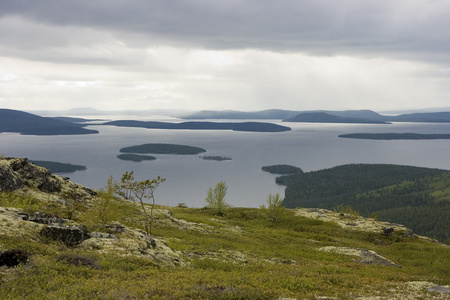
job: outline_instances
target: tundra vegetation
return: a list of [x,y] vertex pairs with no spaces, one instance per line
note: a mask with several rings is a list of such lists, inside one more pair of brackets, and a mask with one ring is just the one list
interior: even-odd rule
[[[0,256],[17,248],[25,259],[16,267],[0,266],[0,283],[1,297],[8,299],[248,299],[279,299],[283,298],[304,299],[332,298],[341,299],[376,297],[383,299],[444,299],[449,295],[428,290],[439,285],[443,291],[450,283],[450,269],[448,263],[450,247],[412,234],[399,226],[381,223],[358,216],[315,209],[282,209],[275,223],[257,208],[227,207],[225,214],[219,214],[216,207],[206,208],[168,207],[152,203],[129,201],[135,196],[132,190],[136,181],[130,171],[117,183],[110,177],[105,189],[85,198],[75,197],[81,203],[72,214],[71,224],[85,225],[92,236],[99,231],[114,235],[116,239],[102,238],[91,238],[78,245],[71,246],[45,238],[38,233],[44,225],[22,220],[19,216],[36,212],[59,215],[65,219],[68,215],[62,194],[41,192],[32,188],[0,193]],[[144,232],[146,224],[143,219],[141,204],[149,211],[154,206],[152,236],[156,242],[156,249],[166,249],[168,254],[152,254],[154,250],[138,239],[137,251],[133,251],[133,238]],[[351,253],[375,251],[401,267],[366,262]],[[275,195],[269,198],[267,204],[273,203],[278,207],[281,199]],[[386,235],[380,228],[389,225],[395,228]],[[376,225],[378,229],[366,229],[369,224]],[[223,196],[226,184],[219,184]],[[117,184],[121,186],[121,195],[117,196]],[[124,231],[113,231],[111,224]],[[320,218],[307,216],[312,213],[318,214]],[[73,185],[74,190],[79,191],[81,187]],[[354,249],[347,254],[344,249]]]

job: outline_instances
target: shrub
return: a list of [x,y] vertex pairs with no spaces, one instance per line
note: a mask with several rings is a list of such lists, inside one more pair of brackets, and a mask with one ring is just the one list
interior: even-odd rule
[[282,216],[285,209],[285,208],[282,204],[283,198],[282,200],[280,196],[278,193],[275,195],[269,194],[267,201],[267,207],[264,205],[260,205],[261,213],[264,217],[269,219],[270,221],[275,222],[280,221]]

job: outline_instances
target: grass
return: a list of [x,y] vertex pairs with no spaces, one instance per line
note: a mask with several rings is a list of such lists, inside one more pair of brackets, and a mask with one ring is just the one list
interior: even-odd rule
[[[8,236],[0,233],[0,250],[21,248],[33,254],[30,262],[11,270],[0,269],[0,288],[5,299],[208,299],[262,299],[293,298],[312,299],[323,296],[347,299],[357,296],[389,296],[388,287],[397,286],[409,281],[428,281],[443,285],[450,285],[450,247],[414,238],[407,238],[394,234],[388,237],[381,234],[345,230],[333,223],[295,216],[293,210],[285,210],[279,222],[272,222],[262,215],[259,209],[243,208],[228,208],[224,216],[217,216],[215,210],[177,207],[158,207],[171,210],[172,216],[160,212],[153,234],[157,238],[163,238],[170,248],[180,252],[188,265],[183,267],[170,267],[156,263],[151,257],[124,257],[113,254],[67,247],[57,242],[46,243],[38,236]],[[355,257],[319,251],[324,246],[352,247],[374,250],[403,267],[397,268],[374,265],[363,265],[354,261]],[[139,209],[135,203],[115,200],[111,202],[106,212],[108,220],[143,229]],[[0,200],[1,206],[13,206],[31,210],[64,210],[26,197],[2,193]],[[93,206],[76,215],[77,223],[86,224],[91,231],[103,228],[97,212]],[[75,266],[60,257],[82,256],[99,267]],[[181,219],[189,222],[203,224],[203,230],[198,230],[194,227],[182,229],[173,225],[171,218]]]

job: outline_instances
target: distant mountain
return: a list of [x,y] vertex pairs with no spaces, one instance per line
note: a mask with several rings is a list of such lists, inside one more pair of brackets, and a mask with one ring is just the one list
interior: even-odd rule
[[197,130],[229,130],[238,131],[261,132],[278,132],[289,131],[292,129],[288,127],[270,123],[254,122],[248,122],[236,123],[230,122],[226,123],[212,122],[186,122],[180,123],[158,122],[151,121],[149,122],[143,121],[123,120],[118,121],[113,121],[100,124],[98,125],[111,125],[125,127],[138,127],[152,129],[174,129]]
[[357,118],[373,120],[384,121],[385,117],[371,110],[357,110],[335,111],[322,110],[306,111],[297,111],[274,109],[267,110],[251,112],[233,111],[234,110],[222,111],[213,111],[207,110],[188,115],[181,117],[184,119],[276,119],[283,120],[292,118],[300,114],[311,113],[323,113],[344,118]]
[[0,109],[0,132],[14,132],[26,135],[61,135],[84,134],[89,134],[98,133],[98,131],[86,129],[81,125],[52,118],[43,117],[21,111],[6,109]]
[[449,123],[450,121],[450,112],[433,112],[431,113],[418,113],[404,114],[397,116],[386,117],[385,120],[387,120],[395,122],[428,122],[445,123]]
[[279,119],[283,119],[292,117],[296,115],[301,112],[295,111],[284,110],[276,109],[270,109],[272,110],[267,110],[252,112],[246,112],[229,110],[225,111],[214,111],[206,110],[195,113],[188,115],[182,117],[182,119]]
[[[417,113],[404,114],[396,116],[388,116],[380,114],[371,110],[350,110],[340,111],[324,110],[302,111],[295,111],[275,109],[251,112],[246,112],[230,110],[224,111],[218,111],[206,110],[187,115],[180,117],[183,119],[270,119],[281,120],[289,122],[310,122],[331,123],[376,123],[385,124],[389,122],[450,122],[450,112],[439,112]],[[303,115],[296,120],[295,116]]]
[[366,123],[373,124],[371,123],[380,124],[387,124],[387,122],[378,120],[369,119],[353,117],[343,117],[323,112],[312,112],[308,113],[301,113],[294,117],[283,120],[283,122],[301,122],[324,123]]

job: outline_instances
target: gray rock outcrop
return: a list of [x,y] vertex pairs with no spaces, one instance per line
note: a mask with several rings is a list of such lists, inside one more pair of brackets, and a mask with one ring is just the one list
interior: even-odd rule
[[51,225],[43,228],[41,232],[42,236],[55,240],[63,242],[66,246],[75,246],[82,243],[82,242],[90,237],[85,226],[79,225],[81,226],[59,226]]

